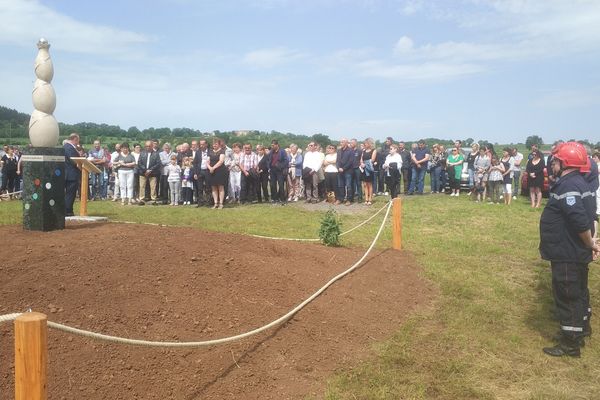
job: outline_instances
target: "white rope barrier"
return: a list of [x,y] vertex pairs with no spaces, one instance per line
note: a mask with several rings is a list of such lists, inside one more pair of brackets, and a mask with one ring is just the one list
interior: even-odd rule
[[0,197],[8,197],[14,195],[20,194],[23,192],[21,191],[14,191],[16,192],[6,193],[0,194]]
[[[297,241],[321,241],[317,238],[290,238],[274,237],[258,235],[253,234],[249,234],[249,236],[264,239],[276,240]],[[347,231],[343,232],[338,236],[343,236],[361,227],[372,220],[375,217],[387,207],[389,206],[386,204],[369,218],[356,226]]]
[[10,313],[12,314],[0,315],[0,323],[4,322],[8,322],[14,320],[20,315],[23,313]]
[[[211,346],[240,340],[257,334],[269,329],[286,321],[321,294],[335,282],[357,269],[371,252],[379,238],[387,220],[392,205],[391,201],[387,206],[387,210],[376,235],[369,247],[360,259],[349,268],[334,277],[322,287],[313,294],[284,315],[273,321],[263,326],[241,334],[212,340],[188,342],[171,342],[151,341],[125,338],[97,333],[80,329],[49,321],[47,323],[49,327],[66,332],[90,338],[116,343],[140,346],[153,347],[166,347],[179,348],[202,347]],[[8,314],[16,316],[12,319],[21,314]]]

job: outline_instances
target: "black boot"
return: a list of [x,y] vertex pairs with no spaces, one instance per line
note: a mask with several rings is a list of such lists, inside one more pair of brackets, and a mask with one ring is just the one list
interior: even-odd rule
[[[559,343],[565,340],[565,338],[562,331],[560,330],[552,336],[552,340]],[[585,347],[585,343],[584,336],[580,338],[576,339],[578,346],[582,348]],[[586,332],[584,328],[584,332],[583,335],[586,336],[591,336],[591,332],[590,335],[586,335]]]
[[580,344],[583,339],[579,338],[575,339],[566,337],[563,335],[562,339],[556,346],[543,348],[543,352],[551,356],[558,357],[567,356],[579,358],[580,356]]

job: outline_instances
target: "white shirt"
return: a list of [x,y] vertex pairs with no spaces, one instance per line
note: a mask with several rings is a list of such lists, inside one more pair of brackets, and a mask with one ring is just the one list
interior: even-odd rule
[[400,154],[396,153],[397,154],[393,154],[389,153],[386,157],[384,164],[384,168],[388,169],[387,174],[389,176],[390,176],[389,171],[389,165],[392,163],[397,163],[397,168],[401,170],[402,164],[402,158]]
[[[512,170],[515,171],[520,171],[523,166],[522,163],[524,157],[522,153],[518,152],[517,153],[514,157],[514,161]],[[519,162],[519,165],[516,165],[517,162]]]
[[318,171],[322,166],[322,159],[319,152],[315,151],[307,151],[304,157],[303,166],[304,168],[308,168],[314,171]]

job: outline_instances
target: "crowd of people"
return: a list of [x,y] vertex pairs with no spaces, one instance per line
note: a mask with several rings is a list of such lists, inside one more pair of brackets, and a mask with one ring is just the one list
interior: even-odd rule
[[[471,144],[470,148],[464,148],[458,139],[448,150],[444,145],[435,143],[429,148],[423,140],[408,146],[389,137],[377,148],[373,139],[368,138],[364,141],[341,139],[338,146],[309,142],[305,149],[291,143],[285,150],[275,139],[269,146],[233,143],[229,146],[217,137],[210,144],[206,138],[174,146],[167,142],[160,146],[158,140],[149,140],[142,144],[117,143],[112,149],[97,139],[87,151],[79,143],[73,144],[78,156],[85,157],[99,168],[102,173],[90,175],[89,200],[117,200],[124,204],[158,204],[208,206],[221,209],[226,204],[245,204],[269,202],[281,204],[303,200],[309,203],[328,201],[337,205],[372,204],[375,196],[421,195],[425,193],[425,175],[430,175],[430,194],[446,193],[456,198],[465,190],[475,202],[502,203],[509,205],[520,194],[522,174],[526,174],[531,207],[541,208],[542,194],[556,179],[550,167],[551,155],[547,159],[534,143],[527,158],[515,148],[504,148],[498,155],[492,145]],[[1,193],[16,193],[20,187],[21,166],[18,148],[5,145],[0,152],[1,168],[0,183]],[[600,157],[597,151],[593,156],[595,171]]]

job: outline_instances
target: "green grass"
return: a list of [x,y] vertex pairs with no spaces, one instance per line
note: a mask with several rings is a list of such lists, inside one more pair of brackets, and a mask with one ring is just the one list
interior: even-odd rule
[[[543,355],[541,348],[551,343],[550,337],[558,327],[551,317],[552,302],[548,264],[540,260],[537,248],[540,210],[530,210],[526,199],[519,199],[510,206],[471,203],[466,197],[424,196],[407,198],[403,203],[403,244],[424,267],[424,274],[438,289],[438,294],[431,306],[411,316],[390,339],[374,346],[374,354],[371,359],[343,369],[330,378],[324,397],[328,400],[358,399],[600,399],[600,349],[595,340],[587,343],[581,359],[556,359]],[[323,212],[311,212],[295,206],[281,207],[262,205],[216,210],[181,207],[124,207],[110,202],[93,202],[89,204],[89,215],[103,215],[115,220],[160,223],[228,232],[239,232],[273,236],[316,238]],[[379,216],[364,227],[342,237],[342,245],[363,248],[370,243],[381,220]],[[21,205],[17,202],[2,202],[0,206],[0,224],[21,223]],[[342,232],[354,226],[383,205],[383,200],[370,209],[358,214],[341,214]],[[600,307],[599,264],[590,266],[590,289],[593,307]],[[391,233],[387,226],[378,246],[390,247]],[[596,317],[593,321],[594,331],[600,332]]]

